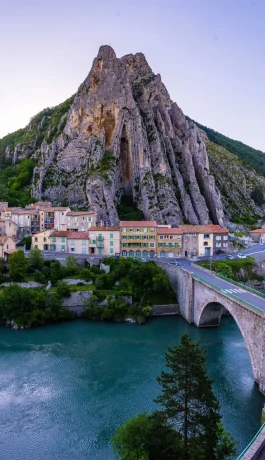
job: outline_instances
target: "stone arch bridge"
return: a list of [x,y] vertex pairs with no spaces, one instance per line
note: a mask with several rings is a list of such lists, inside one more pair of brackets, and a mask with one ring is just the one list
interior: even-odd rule
[[[204,273],[201,269],[189,266],[185,266],[186,269],[158,261],[158,263],[168,275],[174,290],[177,296],[180,308],[180,313],[189,323],[194,324],[198,327],[209,327],[218,326],[225,308],[233,316],[240,330],[245,342],[250,357],[255,381],[258,383],[260,391],[265,394],[265,300],[247,292],[239,294],[240,291],[244,291],[236,288],[236,286],[220,279],[208,273]],[[264,303],[264,309],[261,307]]]

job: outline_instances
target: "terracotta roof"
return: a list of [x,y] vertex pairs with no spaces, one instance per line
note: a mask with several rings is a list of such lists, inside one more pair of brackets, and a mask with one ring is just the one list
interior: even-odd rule
[[97,214],[93,211],[71,211],[67,213],[67,216],[77,216],[88,215],[92,215]]
[[155,227],[157,226],[157,222],[155,221],[121,221],[120,223],[120,227]]
[[183,233],[195,233],[202,234],[206,233],[213,234],[225,233],[229,233],[228,229],[224,228],[223,229],[220,225],[216,225],[210,224],[208,225],[179,225],[179,229],[183,230]]
[[23,210],[23,208],[19,207],[6,207],[8,208],[4,208],[4,209],[0,211],[9,211],[7,212],[18,210]]
[[68,237],[69,233],[69,231],[66,231],[56,230],[52,232],[50,236],[51,237]]
[[265,228],[260,228],[262,229],[258,229],[249,231],[249,233],[256,233],[261,234],[265,233]]
[[120,231],[120,227],[116,226],[102,227],[91,226],[89,229],[89,233],[91,231]]
[[78,231],[80,232],[69,232],[68,235],[68,239],[80,239],[84,240],[85,239],[89,239],[89,236],[87,231],[81,232],[83,231]]
[[47,207],[43,207],[43,208],[39,210],[41,211],[46,211],[50,212],[57,211],[66,211],[71,208],[67,207],[52,207],[48,206]]
[[164,227],[164,228],[159,227],[158,229],[157,227],[157,234],[161,235],[165,234],[170,235],[183,234],[183,230],[179,228],[168,228]]
[[30,214],[31,215],[40,213],[39,212],[39,210],[35,210],[31,209],[32,210],[27,209],[29,210],[16,210],[11,213],[13,214],[22,215],[26,215]]

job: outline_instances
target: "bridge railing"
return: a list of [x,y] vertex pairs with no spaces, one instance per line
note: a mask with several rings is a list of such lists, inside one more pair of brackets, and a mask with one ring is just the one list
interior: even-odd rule
[[250,303],[245,300],[240,298],[240,299],[235,295],[229,292],[224,292],[223,289],[210,282],[205,280],[197,275],[196,276],[193,272],[193,278],[194,278],[205,284],[210,286],[211,287],[215,290],[218,290],[223,295],[230,297],[234,300],[239,301],[244,304],[250,309],[255,311],[263,316],[265,315],[264,310]]
[[[262,432],[265,428],[265,423],[264,423],[251,441],[240,455],[236,460],[243,460],[245,455],[246,455],[249,450],[257,440],[257,439]],[[257,446],[257,452],[260,447],[260,446],[261,445]]]
[[265,294],[257,290],[243,284],[227,277],[217,272],[216,275],[217,276],[222,279],[238,286],[256,295],[265,299]]

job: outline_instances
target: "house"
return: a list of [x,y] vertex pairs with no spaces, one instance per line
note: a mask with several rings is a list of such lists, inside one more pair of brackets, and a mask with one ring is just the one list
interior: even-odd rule
[[6,260],[8,259],[9,255],[17,250],[15,241],[9,236],[1,236],[0,239],[0,257],[5,259]]
[[156,221],[120,221],[120,235],[121,255],[125,257],[127,256],[132,257],[154,257],[156,253],[156,237],[157,225]]
[[249,231],[248,235],[253,241],[255,243],[265,244],[265,226],[259,229]]
[[62,253],[68,252],[68,249],[67,240],[69,232],[64,230],[55,230],[51,232],[49,237],[50,251],[57,252],[64,252]]
[[50,242],[49,238],[52,232],[52,230],[48,230],[46,231],[40,232],[32,236],[32,243],[31,247],[40,249],[42,251],[50,251]]
[[88,231],[89,228],[96,225],[96,213],[93,211],[69,211],[67,214],[67,230],[78,232],[76,231]]
[[162,227],[158,226],[157,231],[156,252],[158,256],[163,257],[180,257],[182,254],[182,245],[183,231],[179,228]]
[[4,219],[0,219],[0,236],[9,236],[15,240],[16,240],[16,231],[17,227],[15,223],[13,221]]
[[198,256],[209,256],[213,255],[215,249],[220,249],[227,248],[228,244],[228,230],[221,227],[222,226],[209,224],[210,225],[179,225],[179,227],[183,232],[183,254],[185,257]]
[[12,219],[12,213],[18,210],[23,210],[23,208],[19,207],[5,207],[7,208],[0,209],[0,218],[3,219]]
[[0,201],[0,210],[2,210],[6,208],[8,208],[8,202],[6,202]]
[[89,254],[89,236],[88,232],[82,231],[75,231],[73,232],[68,232],[68,239],[67,237],[68,245],[68,252],[71,254]]
[[66,216],[70,209],[69,207],[41,207],[39,208],[40,218],[40,229],[43,230],[53,230],[51,229],[60,230],[67,230],[67,220]]
[[24,236],[28,236],[32,234],[38,233],[40,230],[40,215],[38,210],[34,210],[30,209],[32,210],[16,210],[12,211],[12,220],[16,223],[17,229],[16,235],[18,239],[22,239]]
[[91,227],[89,231],[89,254],[102,255],[110,255],[120,254],[120,227],[109,226],[111,227]]

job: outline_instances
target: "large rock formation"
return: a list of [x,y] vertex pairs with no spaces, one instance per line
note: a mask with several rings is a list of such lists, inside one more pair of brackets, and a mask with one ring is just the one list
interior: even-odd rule
[[114,225],[118,220],[116,206],[123,194],[131,195],[134,201],[143,212],[146,219],[155,219],[160,223],[178,224],[184,222],[205,224],[211,221],[215,223],[223,224],[223,208],[220,195],[209,169],[209,162],[203,137],[194,122],[187,120],[179,107],[171,99],[159,75],[154,75],[143,54],[128,55],[118,59],[110,46],[101,47],[88,76],[77,92],[69,112],[63,132],[50,143],[43,141],[38,152],[39,163],[34,176],[33,195],[39,199],[44,198],[59,202],[65,201],[78,205],[88,204],[97,208],[99,219]]

